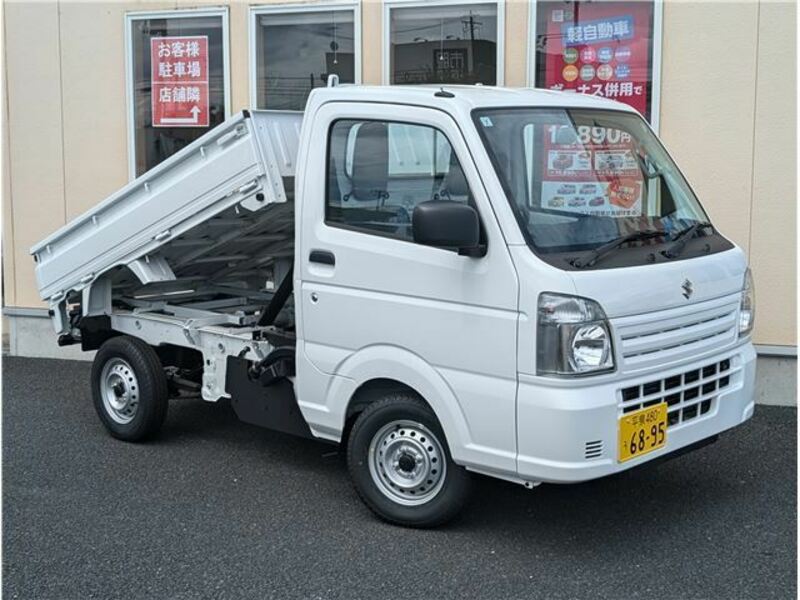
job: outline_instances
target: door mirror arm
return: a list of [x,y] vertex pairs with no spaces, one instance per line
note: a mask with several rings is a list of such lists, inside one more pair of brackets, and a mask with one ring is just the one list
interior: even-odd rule
[[484,257],[487,253],[487,246],[485,243],[481,243],[476,246],[470,247],[463,247],[458,249],[458,253],[460,256],[464,256],[472,258],[480,258]]

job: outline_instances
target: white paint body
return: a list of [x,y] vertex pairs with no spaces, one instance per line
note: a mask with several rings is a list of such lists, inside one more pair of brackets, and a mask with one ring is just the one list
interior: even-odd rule
[[[395,380],[415,390],[431,405],[443,427],[454,461],[475,471],[520,482],[576,482],[614,473],[653,459],[740,424],[753,414],[755,354],[749,339],[737,336],[739,301],[747,263],[739,248],[704,257],[652,265],[581,272],[560,270],[539,259],[526,243],[469,114],[477,107],[538,106],[631,109],[608,100],[536,90],[453,87],[454,98],[434,97],[435,88],[341,86],[312,92],[297,141],[285,145],[297,153],[289,158],[295,170],[294,280],[297,339],[295,391],[301,411],[317,437],[337,441],[341,438],[349,403],[360,386],[377,379]],[[334,120],[347,118],[403,121],[436,127],[446,135],[464,171],[485,231],[489,251],[482,258],[471,258],[440,249],[328,226],[324,220],[327,133]],[[617,426],[623,410],[621,390],[727,360],[731,361],[730,385],[716,395],[710,412],[669,428],[667,447],[621,464],[617,458]],[[611,373],[581,378],[559,379],[536,375],[536,318],[538,297],[543,291],[578,295],[597,300],[611,320],[616,369]],[[308,262],[313,249],[333,252],[336,266]],[[688,277],[696,290],[690,302],[682,295],[681,284]],[[162,322],[147,328],[150,343],[159,343],[159,327],[169,327]],[[59,240],[57,233],[33,250],[40,255]],[[239,339],[226,355],[247,352],[247,342]],[[56,292],[51,281],[39,280],[46,299]],[[198,342],[194,345],[210,357],[214,351]],[[601,449],[587,458],[587,442]],[[69,291],[90,284],[77,278]],[[118,315],[117,323],[130,322],[130,315]],[[247,359],[269,350],[257,347]],[[260,173],[274,172],[274,165],[266,165]],[[236,185],[255,176],[249,171]],[[100,274],[93,259],[92,277]],[[173,344],[182,336],[169,334]]]

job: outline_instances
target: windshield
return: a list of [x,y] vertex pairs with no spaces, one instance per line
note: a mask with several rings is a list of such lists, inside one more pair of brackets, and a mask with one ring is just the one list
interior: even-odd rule
[[502,108],[475,111],[474,118],[488,152],[529,244],[541,255],[592,251],[624,236],[631,236],[626,242],[649,245],[668,243],[694,224],[707,222],[708,218],[676,166],[642,118],[636,114],[617,111],[551,108]]

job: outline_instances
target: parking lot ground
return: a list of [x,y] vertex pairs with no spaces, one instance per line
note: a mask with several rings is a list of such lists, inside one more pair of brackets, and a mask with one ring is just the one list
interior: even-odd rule
[[477,476],[474,499],[458,521],[434,531],[400,529],[377,521],[357,498],[335,446],[274,433],[238,422],[227,402],[175,401],[159,439],[139,446],[116,441],[104,433],[89,398],[89,363],[6,357],[3,362],[3,598],[59,599],[114,598],[436,598],[796,598],[796,408],[758,406],[753,419],[710,446],[674,460],[597,481],[571,486],[543,486],[531,491],[513,484]]

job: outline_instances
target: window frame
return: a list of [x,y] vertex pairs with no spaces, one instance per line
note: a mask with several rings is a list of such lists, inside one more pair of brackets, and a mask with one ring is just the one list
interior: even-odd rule
[[[331,157],[331,149],[332,131],[335,125],[342,121],[357,121],[361,123],[372,122],[391,124],[409,125],[429,128],[442,135],[461,164],[454,146],[444,131],[437,127],[432,125],[398,119],[391,119],[352,117],[339,117],[329,122],[326,132],[325,163],[325,190],[323,198],[324,207],[323,216],[323,226],[366,235],[372,235],[377,237],[415,245],[415,246],[457,253],[457,249],[432,246],[417,243],[412,239],[406,239],[393,234],[342,223],[329,221],[329,201],[330,181],[329,172]],[[477,212],[480,228],[481,243],[487,250],[489,244],[486,230],[480,210],[475,199],[475,194],[469,181],[467,181],[470,191],[471,202],[467,203]]]
[[135,141],[136,129],[133,71],[133,49],[132,28],[134,21],[160,18],[167,19],[210,17],[221,17],[222,35],[224,100],[225,106],[224,116],[227,120],[231,115],[230,45],[229,30],[229,11],[227,7],[217,8],[200,8],[148,11],[129,11],[125,13],[124,22],[125,31],[124,38],[126,93],[127,148],[128,158],[128,178],[130,182],[136,179],[136,145]]
[[[651,116],[650,126],[656,134],[659,134],[661,97],[662,61],[663,33],[663,0],[650,0],[653,4],[653,38],[651,84],[651,104],[650,108]],[[527,66],[526,71],[527,87],[536,87],[536,44],[538,8],[537,0],[529,1],[526,56]]]
[[[260,16],[274,14],[308,13],[334,11],[352,11],[353,15],[354,34],[354,86],[362,83],[362,38],[361,5],[360,0],[317,0],[312,2],[296,3],[286,3],[250,6],[248,18],[248,56],[249,64],[248,69],[249,103],[251,108],[257,109],[257,39],[257,21]],[[261,110],[271,110],[267,108]]]
[[[496,38],[496,86],[503,86],[505,81],[505,0],[384,0],[383,4],[382,63],[382,85],[396,85],[391,83],[391,11],[396,8],[426,8],[466,6],[478,4],[494,4],[496,8],[497,27]],[[536,0],[532,0],[530,4],[535,4]]]

